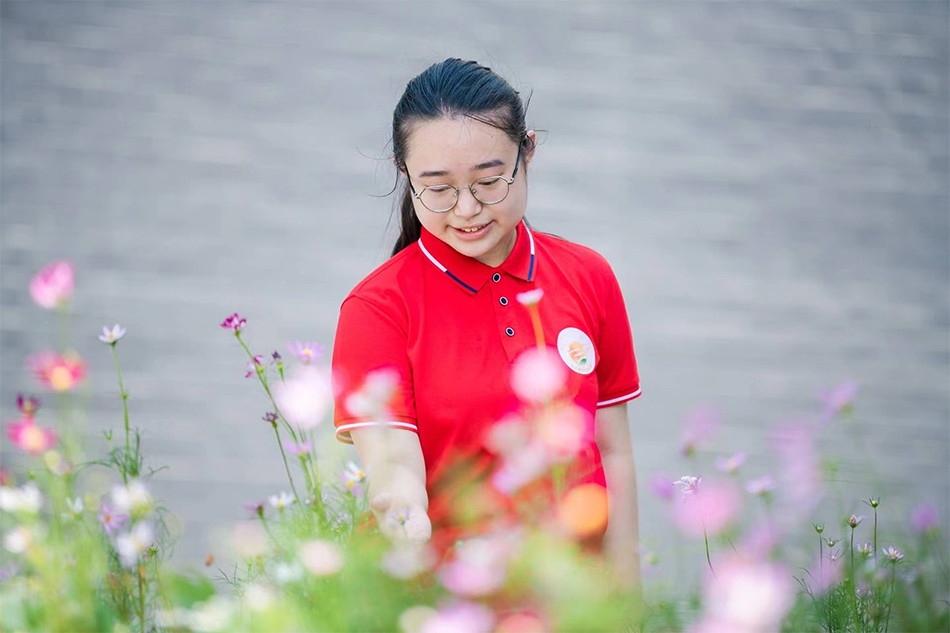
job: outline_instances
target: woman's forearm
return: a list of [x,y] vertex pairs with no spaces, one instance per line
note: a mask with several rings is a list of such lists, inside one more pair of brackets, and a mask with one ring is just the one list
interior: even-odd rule
[[602,454],[602,462],[604,467],[610,503],[609,512],[609,521],[604,544],[606,557],[618,579],[629,586],[636,586],[640,584],[639,524],[638,501],[635,467],[631,454],[620,452]]

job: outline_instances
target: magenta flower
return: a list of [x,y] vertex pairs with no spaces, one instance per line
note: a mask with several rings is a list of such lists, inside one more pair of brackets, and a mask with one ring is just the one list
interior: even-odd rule
[[916,506],[911,512],[909,516],[909,523],[912,530],[918,534],[924,534],[933,528],[937,522],[937,511],[933,504],[927,503],[923,503]]
[[295,455],[303,455],[311,452],[313,448],[312,440],[307,440],[299,444],[293,442],[286,439],[283,443],[285,450],[289,453]]
[[238,313],[235,313],[228,317],[221,323],[221,327],[227,329],[231,330],[236,333],[240,332],[246,325],[246,319],[240,317]]
[[697,448],[711,440],[715,435],[721,425],[721,417],[718,411],[712,407],[697,406],[687,416],[683,429],[681,452],[683,456],[690,457],[694,455]]
[[829,422],[833,417],[851,406],[853,401],[857,394],[859,388],[857,382],[853,381],[848,381],[839,385],[832,390],[827,392],[822,392],[819,396],[823,403],[824,409],[819,419],[822,424]]
[[48,450],[56,443],[57,437],[55,431],[37,426],[32,418],[24,417],[7,425],[7,435],[17,448],[32,455],[38,455]]
[[98,518],[104,529],[107,535],[112,536],[116,531],[120,530],[125,523],[129,520],[129,516],[117,512],[103,501]]
[[262,365],[263,355],[255,355],[252,362],[248,362],[248,370],[245,376],[247,378],[249,378],[255,374]]
[[46,351],[29,356],[26,360],[26,367],[42,385],[54,391],[60,392],[73,390],[84,378],[86,374],[86,365],[75,352],[69,351],[62,355],[54,352]]
[[295,341],[292,343],[288,341],[287,346],[291,353],[299,359],[302,363],[307,364],[322,357],[324,346],[319,345],[315,342],[304,342],[302,345],[300,341]]
[[17,407],[23,417],[30,418],[32,419],[39,408],[41,403],[37,398],[33,397],[26,398],[21,394],[17,394]]
[[744,452],[740,451],[727,458],[717,458],[716,465],[717,469],[728,474],[735,474],[741,465],[745,463],[748,455]]
[[30,280],[29,289],[31,296],[38,305],[47,309],[54,309],[68,301],[72,296],[74,289],[74,272],[73,265],[67,261],[55,261],[45,267]]

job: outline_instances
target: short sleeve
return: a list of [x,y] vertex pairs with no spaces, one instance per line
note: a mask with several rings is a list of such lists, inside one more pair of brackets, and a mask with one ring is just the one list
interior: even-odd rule
[[356,296],[349,296],[342,305],[334,342],[331,364],[332,368],[334,400],[334,422],[337,440],[351,444],[350,431],[355,428],[374,426],[401,428],[418,433],[412,385],[412,374],[407,355],[407,334],[394,315],[377,304]]
[[639,375],[633,345],[631,329],[625,304],[618,281],[608,264],[606,268],[607,275],[601,301],[600,328],[597,346],[600,357],[596,368],[598,384],[598,408],[621,403],[639,397],[640,393]]

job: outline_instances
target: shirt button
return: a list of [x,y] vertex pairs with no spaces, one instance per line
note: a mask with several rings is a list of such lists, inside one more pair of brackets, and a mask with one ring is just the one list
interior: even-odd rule
[[493,274],[492,279],[496,283],[500,281],[501,277],[501,275],[497,272]]
[[508,327],[505,331],[508,336],[510,337],[514,335],[514,331],[512,328]]
[[508,299],[505,297],[501,297],[499,300],[500,304],[503,306],[509,305],[508,304]]

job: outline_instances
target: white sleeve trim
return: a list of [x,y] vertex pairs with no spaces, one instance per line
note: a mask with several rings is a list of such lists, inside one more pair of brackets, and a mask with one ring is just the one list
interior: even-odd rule
[[361,422],[342,425],[336,428],[336,436],[339,441],[350,444],[353,443],[349,433],[351,429],[376,426],[400,428],[413,431],[418,433],[418,429],[417,425],[411,423],[398,421],[381,421],[377,422]]
[[641,390],[639,388],[633,392],[626,395],[615,398],[609,400],[598,402],[596,406],[599,407],[609,406],[610,405],[615,404],[638,397],[641,393]]

